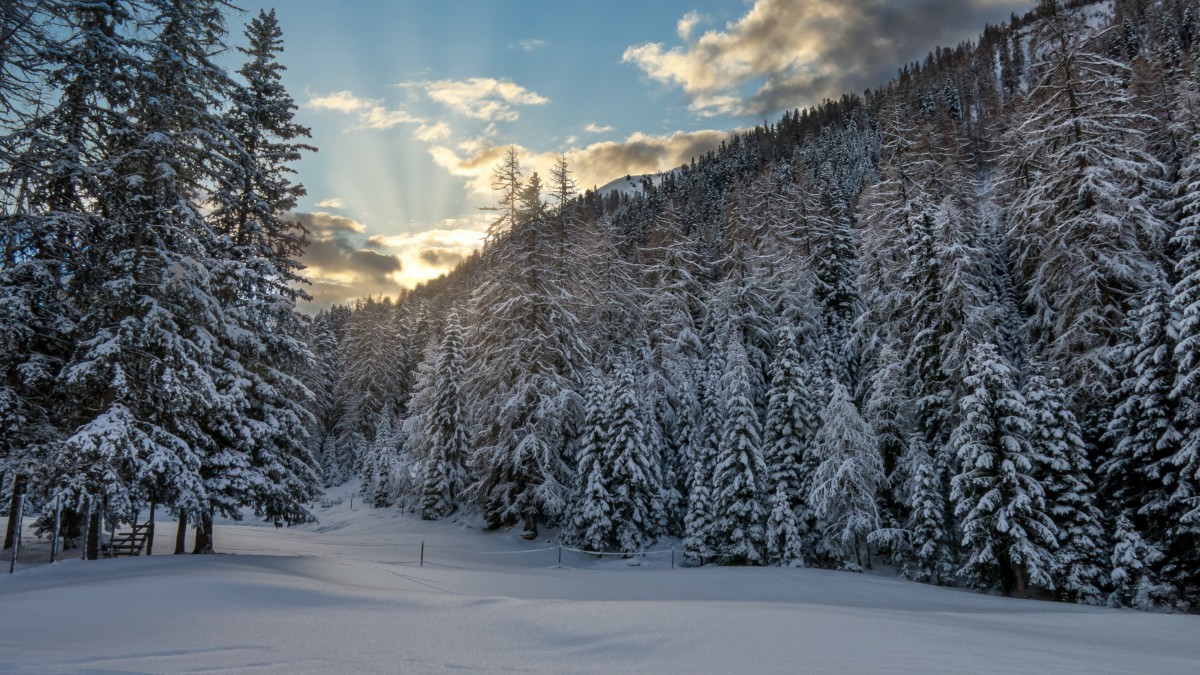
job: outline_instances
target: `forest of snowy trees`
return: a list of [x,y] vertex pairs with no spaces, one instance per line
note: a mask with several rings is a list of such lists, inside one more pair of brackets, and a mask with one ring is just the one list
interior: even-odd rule
[[596,550],[637,552],[662,537],[681,537],[692,563],[797,565],[855,569],[886,563],[916,580],[1093,603],[1196,608],[1200,584],[1200,88],[1193,46],[1200,6],[1190,0],[1124,0],[1113,3],[1042,3],[1032,14],[986,30],[979,43],[937,50],[884,88],[785,115],[779,123],[732,135],[724,146],[631,195],[579,193],[564,160],[550,176],[524,175],[514,153],[494,169],[497,219],[484,250],[449,275],[397,300],[369,299],[322,313],[306,329],[317,365],[305,380],[317,396],[311,439],[329,484],[360,475],[373,501],[440,519],[456,509],[478,511],[492,527],[554,525],[567,542]]
[[[306,132],[291,122],[292,102],[278,84],[279,35],[270,14],[251,21],[246,66],[231,77],[207,60],[223,36],[215,1],[86,2],[6,3],[0,62],[0,113],[18,122],[0,147],[4,215],[0,334],[0,460],[6,489],[68,499],[99,497],[108,513],[126,513],[152,501],[204,522],[247,506],[278,522],[299,522],[317,480],[332,486],[357,477],[373,506],[409,509],[427,519],[478,513],[491,528],[561,528],[562,541],[594,550],[634,553],[665,537],[680,538],[691,564],[814,566],[855,570],[887,564],[913,580],[1116,606],[1200,609],[1200,69],[1198,0],[1043,1],[1028,15],[985,30],[978,43],[937,50],[880,89],[785,114],[778,122],[731,135],[722,147],[629,194],[580,191],[564,158],[547,177],[524,172],[514,151],[494,169],[495,219],[485,247],[450,274],[396,298],[369,298],[301,320],[294,312],[303,232],[284,217],[301,190],[286,177]],[[22,12],[47,13],[71,29],[66,41],[30,30]],[[49,83],[58,98],[32,103],[28,95]]]
[[[70,535],[89,514],[92,549],[102,521],[130,521],[152,504],[164,508],[197,525],[196,552],[210,551],[213,514],[238,517],[245,507],[278,524],[310,521],[305,502],[317,493],[319,476],[304,430],[314,425],[300,374],[307,371],[309,355],[295,310],[305,232],[284,217],[304,191],[288,177],[309,132],[292,121],[295,105],[280,83],[282,38],[273,12],[251,18],[236,73],[213,60],[226,51],[225,3],[215,0],[7,0],[0,5],[0,249],[0,481],[14,508],[22,494],[32,505],[61,504]],[[11,546],[16,519],[10,517],[5,547]]]

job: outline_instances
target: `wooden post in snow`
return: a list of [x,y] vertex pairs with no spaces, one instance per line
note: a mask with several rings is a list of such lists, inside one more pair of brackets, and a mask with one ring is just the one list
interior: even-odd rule
[[51,563],[57,562],[60,544],[61,524],[61,495],[55,500],[55,516],[51,556]]
[[25,495],[23,492],[19,497],[15,517],[17,518],[10,565],[10,574],[14,573],[15,569],[15,565],[18,558],[22,535],[23,515],[23,509],[25,501]]

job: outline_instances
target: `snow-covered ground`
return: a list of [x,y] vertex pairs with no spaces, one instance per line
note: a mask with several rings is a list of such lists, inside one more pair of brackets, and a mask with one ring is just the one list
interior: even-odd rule
[[[599,560],[566,550],[560,569],[550,534],[530,543],[511,533],[486,534],[474,523],[427,523],[391,510],[375,510],[344,501],[317,513],[323,522],[307,528],[279,529],[254,523],[217,525],[216,545],[226,555],[145,557],[85,563],[75,559],[0,576],[0,672],[283,672],[290,673],[496,671],[539,672],[1083,672],[1200,673],[1200,617],[1143,613],[1001,598],[915,584],[894,578],[814,570],[726,568],[671,569],[669,555],[649,556],[636,568],[617,558]],[[160,522],[156,551],[171,551],[174,527]],[[425,542],[425,566],[418,566],[421,540]]]

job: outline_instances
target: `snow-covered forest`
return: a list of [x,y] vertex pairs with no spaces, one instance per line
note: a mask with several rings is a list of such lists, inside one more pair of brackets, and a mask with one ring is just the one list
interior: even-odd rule
[[[310,360],[294,305],[304,296],[297,259],[305,243],[303,229],[283,217],[303,192],[289,177],[308,131],[291,121],[295,105],[280,83],[282,37],[273,13],[255,16],[246,27],[247,46],[237,55],[244,64],[231,73],[213,59],[226,49],[225,3],[217,1],[139,0],[19,0],[0,4],[0,189],[3,223],[0,238],[0,472],[14,514],[20,494],[37,503],[59,502],[66,510],[67,534],[88,531],[94,549],[101,521],[130,520],[151,504],[166,507],[210,533],[213,513],[235,516],[244,508],[282,524],[311,519],[303,503],[318,491],[318,477],[305,432],[313,423],[307,390],[299,378]],[[195,548],[210,551],[211,541],[201,535]],[[16,519],[9,518],[6,547],[11,543]]]
[[300,318],[302,229],[286,217],[302,189],[288,178],[306,136],[278,79],[280,35],[269,13],[250,22],[244,67],[230,74],[209,59],[225,40],[219,1],[18,2],[0,8],[0,110],[7,130],[0,148],[4,259],[0,260],[0,466],[7,495],[67,502],[75,517],[129,517],[153,501],[210,530],[214,513],[235,517],[244,507],[281,524],[309,519],[303,503],[319,489],[359,477],[374,507],[411,510],[430,520],[477,512],[491,528],[558,526],[564,542],[594,550],[636,552],[665,537],[682,538],[689,563],[861,569],[888,565],[917,581],[1115,606],[1200,610],[1200,70],[1200,4],[1193,0],[1042,1],[1034,12],[902,68],[894,82],[730,135],[723,147],[629,193],[580,190],[565,159],[547,177],[523,171],[515,151],[494,169],[495,219],[485,247],[450,274],[395,299],[374,298]]

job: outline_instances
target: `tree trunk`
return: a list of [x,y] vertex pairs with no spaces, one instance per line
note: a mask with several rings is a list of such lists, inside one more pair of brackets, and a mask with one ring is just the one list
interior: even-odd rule
[[184,554],[186,549],[187,517],[186,511],[180,510],[178,514],[178,521],[174,555]]
[[85,544],[86,548],[86,560],[95,560],[99,559],[100,531],[102,526],[101,509],[92,509],[91,515],[89,520],[87,540]]
[[149,515],[147,525],[145,551],[146,556],[152,556],[153,544],[155,530],[155,517],[156,503],[152,500],[149,506]]
[[3,546],[3,550],[8,550],[13,546],[17,527],[17,520],[16,516],[20,497],[25,490],[27,480],[25,476],[17,475],[14,478],[10,499],[9,514],[5,537]]
[[212,529],[212,514],[205,514],[201,518],[196,527],[196,538],[192,553],[195,554],[209,554],[213,553]]
[[521,537],[527,540],[531,540],[536,539],[538,535],[537,518],[536,511],[530,510],[525,513],[523,531]]

